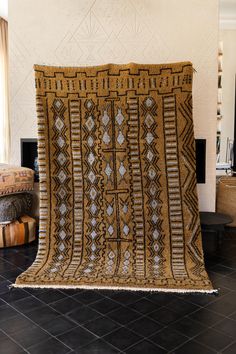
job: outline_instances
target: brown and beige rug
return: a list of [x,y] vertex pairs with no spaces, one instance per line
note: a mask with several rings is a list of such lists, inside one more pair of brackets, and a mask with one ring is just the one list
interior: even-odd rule
[[204,266],[196,187],[194,142],[192,114],[192,64],[187,62],[159,65],[128,64],[124,65],[111,64],[94,67],[63,68],[59,67],[35,66],[38,125],[38,143],[40,178],[40,237],[37,257],[32,266],[17,278],[15,287],[90,288],[101,288],[210,293],[214,291],[206,273]]

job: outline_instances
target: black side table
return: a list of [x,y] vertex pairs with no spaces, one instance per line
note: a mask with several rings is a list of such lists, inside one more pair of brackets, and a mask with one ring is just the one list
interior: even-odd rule
[[215,232],[218,240],[218,245],[220,245],[222,241],[225,229],[225,226],[233,221],[231,217],[225,214],[218,213],[214,212],[200,212],[200,219],[202,230],[202,231]]

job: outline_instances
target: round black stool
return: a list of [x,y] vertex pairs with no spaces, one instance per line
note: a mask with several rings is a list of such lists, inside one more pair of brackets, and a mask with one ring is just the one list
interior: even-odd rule
[[233,221],[231,217],[225,214],[218,213],[214,212],[200,212],[200,220],[203,233],[204,231],[209,232],[215,232],[218,240],[218,245],[220,245],[222,241],[225,229],[225,225],[229,224]]

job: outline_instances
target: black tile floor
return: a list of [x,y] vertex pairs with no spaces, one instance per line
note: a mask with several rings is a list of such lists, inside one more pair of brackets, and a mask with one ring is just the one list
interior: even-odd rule
[[[15,280],[16,276],[29,266],[35,258],[37,243],[21,247],[0,250],[0,354],[16,354],[20,353],[49,354],[77,353],[82,354],[107,354],[118,353],[137,354],[168,353],[205,354],[218,353],[231,354],[236,353],[236,229],[228,229],[226,233],[222,244],[206,255],[206,265],[211,279],[215,287],[220,289],[218,296],[210,295],[183,295],[140,292],[69,290],[65,291],[51,290],[13,289],[9,291],[8,286]],[[203,235],[205,240],[209,235]]]

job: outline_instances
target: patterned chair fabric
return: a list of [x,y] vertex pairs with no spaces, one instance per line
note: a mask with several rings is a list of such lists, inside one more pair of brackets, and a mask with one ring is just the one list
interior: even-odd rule
[[0,196],[5,195],[18,193],[24,191],[29,191],[33,190],[34,184],[34,171],[28,168],[24,167],[13,166],[5,164],[0,164]]

